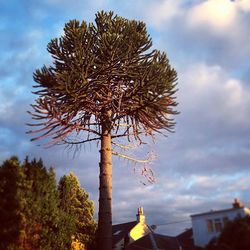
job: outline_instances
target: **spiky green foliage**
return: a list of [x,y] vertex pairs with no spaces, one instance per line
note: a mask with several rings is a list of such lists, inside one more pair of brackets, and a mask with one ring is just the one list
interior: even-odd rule
[[34,140],[48,137],[53,139],[49,142],[53,144],[62,143],[69,145],[80,145],[86,142],[97,140],[101,140],[100,160],[100,194],[98,228],[98,241],[99,249],[112,249],[112,210],[111,206],[112,194],[112,154],[121,155],[112,151],[112,144],[114,138],[125,137],[129,140],[142,141],[142,135],[154,135],[155,131],[161,134],[163,130],[172,131],[174,126],[172,115],[176,114],[175,108],[176,104],[175,97],[177,76],[176,72],[171,66],[165,53],[157,50],[152,50],[152,42],[147,32],[145,24],[139,21],[129,20],[115,15],[111,12],[98,12],[94,23],[89,23],[72,20],[65,25],[64,34],[59,38],[53,39],[48,45],[48,51],[53,59],[53,66],[45,66],[34,73],[35,86],[38,90],[33,93],[39,96],[33,106],[33,111],[29,113],[36,122],[29,125],[41,127],[29,133],[41,133]]
[[74,233],[74,239],[85,245],[86,247],[90,246],[94,239],[95,232],[96,228],[96,224],[93,218],[94,210],[94,203],[90,200],[87,192],[82,188],[81,189],[80,183],[77,177],[73,172],[69,174],[64,176],[60,179],[58,188],[60,197],[60,206],[66,213],[74,218],[75,225],[76,229]]
[[34,80],[38,83],[34,87],[40,89],[34,92],[38,97],[31,113],[33,119],[40,121],[36,125],[42,128],[32,132],[41,132],[41,136],[33,139],[51,137],[54,144],[60,141],[69,142],[65,139],[73,132],[77,132],[77,137],[71,138],[70,142],[78,143],[100,139],[101,127],[105,124],[112,132],[112,138],[123,136],[140,140],[141,134],[159,132],[163,129],[172,130],[175,122],[169,116],[178,113],[173,109],[177,104],[174,98],[177,75],[175,70],[170,65],[166,54],[156,50],[151,50],[152,42],[147,32],[145,24],[139,21],[129,20],[115,15],[111,12],[98,12],[94,23],[81,22],[73,20],[65,24],[64,33],[60,38],[53,39],[48,45],[48,52],[53,56],[53,66],[45,66],[34,73]]

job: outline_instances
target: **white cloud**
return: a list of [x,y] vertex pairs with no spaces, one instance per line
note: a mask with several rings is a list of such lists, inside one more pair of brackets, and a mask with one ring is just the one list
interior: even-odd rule
[[243,106],[242,103],[243,102],[244,104],[245,98],[247,98],[248,97],[244,95],[247,94],[244,90],[242,85],[239,80],[233,79],[229,79],[225,84],[224,88],[225,92],[228,96],[228,106],[238,107]]
[[235,23],[239,21],[238,19],[241,12],[250,12],[250,2],[247,0],[229,1],[231,0],[206,0],[195,2],[194,0],[191,4],[184,1],[176,0],[165,0],[163,1],[151,1],[147,4],[143,6],[144,2],[142,3],[140,8],[144,10],[138,14],[145,16],[143,17],[148,20],[149,24],[157,28],[164,27],[172,19],[177,17],[181,19],[184,26],[187,24],[191,27],[194,28],[202,26],[207,26],[215,30],[220,31],[225,29],[227,30],[234,26],[235,28]]
[[239,9],[246,12],[250,12],[250,1],[248,0],[239,0],[235,2],[237,3],[235,4],[237,4]]
[[203,63],[196,63],[186,68],[184,74],[179,78],[182,83],[182,87],[179,92],[181,103],[183,106],[183,112],[188,112],[197,113],[201,119],[202,117],[211,122],[217,119],[220,121],[227,121],[227,123],[244,125],[244,123],[249,124],[248,120],[249,114],[250,98],[250,94],[249,90],[240,80],[230,77],[227,72],[222,69],[219,65],[209,66]]
[[230,28],[232,24],[235,20],[237,15],[237,10],[235,5],[234,2],[227,0],[207,0],[191,8],[187,16],[187,20],[189,20],[189,24],[192,26],[208,25],[210,27],[214,29],[219,30],[227,28]]
[[180,6],[181,5],[181,1],[177,0],[165,0],[163,1],[151,1],[150,3],[146,4],[142,3],[143,5],[142,9],[144,10],[141,13],[151,26],[153,26],[157,28],[164,27],[164,25],[173,18],[181,14],[182,10]]
[[225,204],[235,197],[231,197],[233,196],[237,197],[239,193],[249,192],[249,175],[248,177],[249,171],[241,174],[235,175],[226,175],[228,174],[220,175],[209,175],[211,176],[203,175],[192,175],[190,179],[192,180],[192,184],[190,186],[188,190],[188,194],[195,194],[194,200],[202,200],[211,199],[211,194],[213,194],[213,199],[218,199],[218,196]]
[[194,28],[208,28],[217,33],[223,33],[224,36],[227,31],[229,36],[233,35],[240,28],[241,24],[241,17],[245,14],[250,11],[250,1],[246,0],[238,0],[234,1],[226,0],[205,0],[189,9],[186,12],[186,16],[189,27]]
[[189,58],[192,60],[202,60],[212,64],[216,64],[221,65],[235,71],[242,67],[244,62],[247,61],[250,55],[250,43],[248,42],[250,33],[249,28],[250,15],[248,9],[250,1],[213,0],[193,1],[171,1],[148,1],[148,4],[142,7],[137,5],[137,15],[147,22],[148,27],[161,31],[160,36],[156,36],[153,41],[156,47],[166,51],[172,60],[176,60],[178,64],[183,61],[185,63]]

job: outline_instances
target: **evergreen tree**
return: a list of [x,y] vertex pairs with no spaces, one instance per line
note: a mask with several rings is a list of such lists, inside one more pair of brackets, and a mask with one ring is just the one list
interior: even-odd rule
[[77,177],[73,172],[69,174],[64,176],[60,179],[58,188],[60,196],[60,206],[66,213],[74,218],[75,224],[74,244],[78,243],[78,245],[82,244],[87,247],[90,246],[94,238],[96,225],[93,218],[94,210],[94,204],[89,198],[89,196],[85,190],[81,188],[80,183]]
[[24,250],[37,249],[39,250],[70,249],[71,241],[71,237],[74,231],[73,221],[59,206],[59,196],[54,171],[51,169],[47,170],[44,166],[41,160],[37,161],[35,159],[30,162],[27,157],[22,165],[15,156],[4,162],[0,169],[0,223],[1,227],[0,234],[0,250]]
[[[72,230],[70,224],[72,224],[70,217],[67,222],[66,216],[59,208],[59,198],[55,176],[53,169],[47,169],[45,168],[41,159],[38,161],[34,160],[30,162],[26,159],[23,169],[26,177],[26,181],[30,184],[30,189],[26,189],[27,204],[26,209],[26,214],[33,220],[29,220],[26,226],[27,232],[27,245],[31,246],[32,249],[66,249],[69,247]],[[65,236],[64,230],[69,231]]]
[[88,24],[74,20],[67,23],[64,29],[64,35],[58,39],[53,39],[48,45],[48,50],[54,59],[53,66],[43,68],[34,72],[34,79],[38,85],[34,87],[39,88],[35,93],[38,97],[30,114],[38,123],[29,125],[42,127],[31,132],[41,133],[36,139],[48,137],[52,138],[52,143],[65,143],[69,145],[77,145],[91,141],[101,141],[100,158],[100,181],[98,231],[99,248],[103,250],[110,250],[112,245],[112,154],[118,154],[111,150],[115,138],[126,137],[129,141],[134,140],[142,143],[143,135],[154,135],[154,133],[162,133],[162,130],[172,131],[175,123],[170,116],[177,113],[174,109],[177,104],[174,96],[177,76],[176,71],[172,68],[166,55],[157,50],[150,50],[152,42],[147,32],[145,24],[139,21],[131,20],[116,16],[112,13],[98,12],[94,23]]
[[0,228],[1,226],[0,235],[0,249],[21,249],[21,244],[23,233],[22,229],[22,225],[24,218],[22,210],[23,198],[21,197],[20,186],[24,179],[20,167],[20,163],[18,160],[18,158],[14,156],[4,162],[0,167]]

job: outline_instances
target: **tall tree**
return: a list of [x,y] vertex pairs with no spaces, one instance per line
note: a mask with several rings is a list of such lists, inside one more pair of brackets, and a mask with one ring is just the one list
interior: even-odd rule
[[79,22],[75,20],[69,21],[64,28],[64,34],[59,38],[53,39],[48,45],[48,51],[53,57],[53,66],[44,66],[34,72],[34,79],[38,90],[34,92],[38,97],[30,115],[39,122],[30,125],[41,126],[30,133],[40,133],[34,140],[49,137],[52,144],[63,143],[67,145],[79,145],[86,142],[101,140],[100,157],[100,184],[98,230],[98,243],[102,250],[112,249],[112,211],[111,207],[112,193],[112,152],[112,144],[115,138],[126,137],[129,141],[133,140],[142,142],[143,135],[152,135],[156,133],[162,133],[162,130],[173,131],[174,122],[171,116],[177,113],[175,109],[176,103],[175,98],[177,74],[170,64],[166,54],[156,50],[151,50],[152,42],[147,32],[145,24],[141,21],[129,20],[115,15],[111,12],[98,12],[94,23]]
[[74,231],[73,223],[70,217],[67,219],[65,212],[60,209],[59,204],[59,195],[54,171],[52,168],[48,169],[45,167],[41,159],[39,161],[35,160],[29,161],[27,158],[22,166],[26,181],[30,186],[24,190],[26,199],[25,214],[27,218],[25,226],[26,237],[24,249],[69,249],[71,240],[71,236]]
[[17,157],[11,157],[0,166],[0,223],[1,227],[0,234],[0,249],[13,250],[18,250],[43,249],[47,250],[60,249],[70,249],[71,241],[71,237],[74,232],[73,224],[68,215],[63,210],[59,208],[59,198],[54,171],[51,169],[47,170],[44,166],[41,160],[37,161],[35,160],[29,161],[27,157],[23,164],[18,161]]
[[60,208],[73,218],[75,223],[75,227],[74,241],[78,242],[86,247],[90,245],[94,239],[96,225],[93,218],[94,210],[94,203],[90,200],[87,192],[82,188],[81,189],[80,183],[77,177],[73,172],[69,174],[64,176],[60,179],[58,188],[60,197]]
[[22,225],[24,216],[22,211],[23,209],[22,205],[23,199],[20,188],[24,179],[20,167],[20,163],[17,157],[14,156],[4,162],[0,167],[0,222],[1,227],[0,234],[0,249],[17,249],[21,246],[22,230]]

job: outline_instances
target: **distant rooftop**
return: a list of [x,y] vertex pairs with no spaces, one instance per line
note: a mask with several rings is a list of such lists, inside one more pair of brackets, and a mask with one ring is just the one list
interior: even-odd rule
[[113,244],[114,246],[117,243],[127,235],[133,227],[137,225],[139,223],[136,221],[131,221],[133,222],[129,222],[115,225],[112,226],[112,230],[113,238],[112,236]]
[[179,249],[188,250],[194,250],[193,235],[192,229],[188,229],[188,230],[175,237],[173,236],[169,236],[157,234],[152,232],[127,246],[127,250],[134,250],[149,249],[149,247],[153,250],[159,249],[176,250],[181,250]]
[[245,208],[243,204],[239,199],[235,198],[231,208],[219,210],[212,210],[202,213],[191,215],[191,217],[195,217],[207,215],[211,214],[222,213],[227,212],[241,210],[239,209]]

